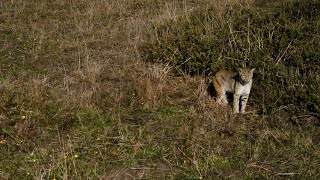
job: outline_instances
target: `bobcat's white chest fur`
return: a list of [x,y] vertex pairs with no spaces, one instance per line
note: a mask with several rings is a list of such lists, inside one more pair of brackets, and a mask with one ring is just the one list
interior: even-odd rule
[[220,104],[226,104],[228,103],[227,99],[226,92],[229,92],[233,94],[233,109],[234,113],[240,113],[238,112],[244,113],[251,89],[252,83],[253,71],[256,69],[252,69],[244,68],[245,69],[240,69],[238,73],[236,72],[231,71],[221,70],[214,75],[213,80],[213,84],[217,93],[217,103]]

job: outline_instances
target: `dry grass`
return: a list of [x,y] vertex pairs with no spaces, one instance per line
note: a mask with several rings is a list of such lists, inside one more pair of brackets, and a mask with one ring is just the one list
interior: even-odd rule
[[[250,6],[254,1],[197,1],[127,0],[115,1],[111,0],[87,2],[83,0],[75,1],[0,1],[0,60],[0,153],[0,179],[168,179],[259,178],[319,178],[319,129],[305,125],[293,125],[283,118],[284,113],[267,116],[258,115],[254,113],[243,115],[232,115],[230,108],[222,109],[217,107],[207,91],[208,84],[203,77],[174,74],[172,66],[165,64],[150,64],[142,61],[139,52],[139,46],[146,42],[157,41],[156,32],[158,27],[176,20],[180,17],[187,18],[196,9],[214,5],[216,9],[217,21],[224,21],[222,13],[234,3]],[[213,30],[215,22],[207,22],[208,34]],[[303,131],[306,127],[309,132]]]

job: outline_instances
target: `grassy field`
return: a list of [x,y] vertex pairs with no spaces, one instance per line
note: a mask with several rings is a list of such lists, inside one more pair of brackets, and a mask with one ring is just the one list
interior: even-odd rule
[[[223,1],[201,0],[79,0],[75,1],[59,0],[0,1],[0,179],[213,179],[320,179],[320,96],[318,92],[320,85],[320,60],[318,51],[320,39],[320,2],[316,0],[299,1],[295,0],[272,1],[256,0]],[[243,65],[243,58],[255,59],[249,64],[257,69],[247,114],[233,115],[230,107],[217,107],[208,90],[211,75],[221,68],[234,69]]]

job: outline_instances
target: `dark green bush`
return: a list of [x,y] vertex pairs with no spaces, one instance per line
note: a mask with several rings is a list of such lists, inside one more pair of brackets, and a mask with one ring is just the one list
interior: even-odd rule
[[[140,48],[143,59],[149,62],[164,63],[169,63],[179,72],[187,73],[191,75],[201,74],[209,77],[220,69],[230,69],[235,70],[246,63],[253,67],[257,68],[254,79],[254,85],[250,102],[264,112],[271,112],[281,106],[291,110],[296,113],[320,113],[320,97],[318,91],[320,87],[319,81],[320,63],[319,53],[320,41],[319,31],[320,21],[320,2],[312,0],[302,1],[277,1],[273,2],[259,1],[250,7],[238,5],[234,5],[226,8],[225,16],[221,19],[215,18],[215,8],[200,9],[188,18],[183,17],[176,21],[168,23],[157,29],[158,40],[144,45]],[[249,58],[248,62],[243,60]]]

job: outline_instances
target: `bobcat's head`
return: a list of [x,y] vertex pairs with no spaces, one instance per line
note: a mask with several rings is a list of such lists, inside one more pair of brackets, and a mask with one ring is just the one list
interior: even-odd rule
[[240,68],[239,71],[239,77],[240,83],[244,85],[248,83],[252,80],[253,76],[253,73],[255,69],[253,68],[254,69],[246,68]]

